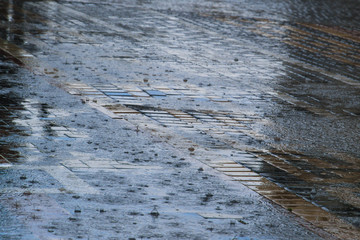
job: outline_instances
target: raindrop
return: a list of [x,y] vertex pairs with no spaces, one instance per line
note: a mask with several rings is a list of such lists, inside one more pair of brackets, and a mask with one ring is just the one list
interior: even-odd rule
[[150,212],[150,215],[156,217],[158,217],[160,215],[157,209],[157,206],[154,206],[153,210]]
[[80,206],[76,206],[74,210],[74,213],[81,213],[81,209]]

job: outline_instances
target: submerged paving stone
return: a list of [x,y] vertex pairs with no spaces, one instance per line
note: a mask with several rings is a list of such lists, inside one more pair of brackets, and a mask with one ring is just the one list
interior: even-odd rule
[[166,95],[166,94],[160,91],[156,90],[145,90],[147,94],[151,95],[149,96],[154,96],[165,97]]

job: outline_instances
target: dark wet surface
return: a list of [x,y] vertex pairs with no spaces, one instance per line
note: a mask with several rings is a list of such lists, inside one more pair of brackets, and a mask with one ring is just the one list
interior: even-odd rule
[[[204,163],[222,159],[246,168],[249,173],[232,174],[219,170],[261,194],[270,190],[268,180],[288,192],[268,198],[284,207],[307,212],[298,202],[303,200],[332,215],[320,215],[314,222],[304,214],[293,211],[299,216],[336,235],[336,226],[328,218],[340,218],[357,232],[360,226],[360,167],[360,120],[360,31],[359,2],[354,0],[340,1],[229,1],[24,1],[15,0],[0,2],[0,152],[0,163],[7,167],[0,176],[4,189],[46,188],[61,205],[67,197],[53,193],[62,188],[61,177],[50,169],[12,170],[11,166],[61,164],[97,189],[101,181],[110,181],[103,191],[111,192],[114,187],[111,178],[93,179],[82,169],[100,165],[119,166],[111,162],[93,162],[95,158],[118,160],[112,156],[120,140],[135,148],[149,150],[151,142],[168,144],[177,151],[184,152]],[[77,105],[80,99],[110,116],[133,126],[134,140],[122,132],[120,137],[115,137],[119,123],[111,127]],[[49,180],[38,187],[32,184],[13,181],[23,175]],[[83,152],[85,159],[70,163],[69,156],[76,151]],[[152,160],[146,154],[133,159],[133,163],[148,163]],[[164,159],[164,165],[176,169],[185,166]],[[137,144],[138,133],[150,133],[141,144]],[[81,133],[85,131],[96,139],[88,139]],[[103,127],[104,133],[97,135],[99,126]],[[293,194],[288,203],[285,195],[289,193]],[[109,240],[112,235],[101,230]],[[95,199],[100,203],[102,198],[98,194]],[[283,195],[286,201],[276,202]],[[354,239],[340,234],[339,238]],[[264,234],[259,234],[259,239],[266,238]],[[5,213],[3,223],[10,215]],[[157,149],[167,148],[160,144]],[[278,239],[287,239],[285,234]]]

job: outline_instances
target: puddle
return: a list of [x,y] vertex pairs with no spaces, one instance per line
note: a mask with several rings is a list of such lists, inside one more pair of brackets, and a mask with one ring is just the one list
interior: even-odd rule
[[55,123],[56,117],[52,108],[45,104],[23,97],[29,89],[27,89],[26,76],[22,75],[21,69],[5,60],[0,62],[1,81],[0,82],[0,141],[0,168],[10,167],[15,163],[20,163],[27,160],[29,156],[36,155],[40,152],[34,145],[30,143],[31,139],[39,137],[48,137],[49,140],[71,140],[74,133],[68,129]]
[[25,109],[21,103],[24,99],[21,98],[12,92],[11,89],[17,87],[22,87],[22,84],[21,84],[9,79],[16,78],[17,71],[15,67],[9,66],[5,63],[0,62],[0,71],[6,74],[2,74],[1,85],[5,87],[0,90],[0,134],[1,132],[0,141],[0,167],[8,167],[11,163],[18,162],[21,157],[19,153],[16,148],[23,143],[22,137],[28,136],[30,133],[28,128],[17,124],[16,120],[21,118],[25,118],[24,111]]
[[0,205],[0,239],[20,239],[37,240],[38,238],[32,235],[31,231],[27,229],[26,228],[23,223],[18,221],[18,219],[13,218],[13,212],[8,210],[8,209]]

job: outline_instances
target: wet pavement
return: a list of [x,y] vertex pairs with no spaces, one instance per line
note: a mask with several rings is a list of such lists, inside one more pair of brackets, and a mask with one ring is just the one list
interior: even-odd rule
[[360,120],[360,33],[359,5],[357,0],[335,1],[214,1],[33,1],[7,0],[0,3],[0,218],[0,239],[302,239],[360,239]]

